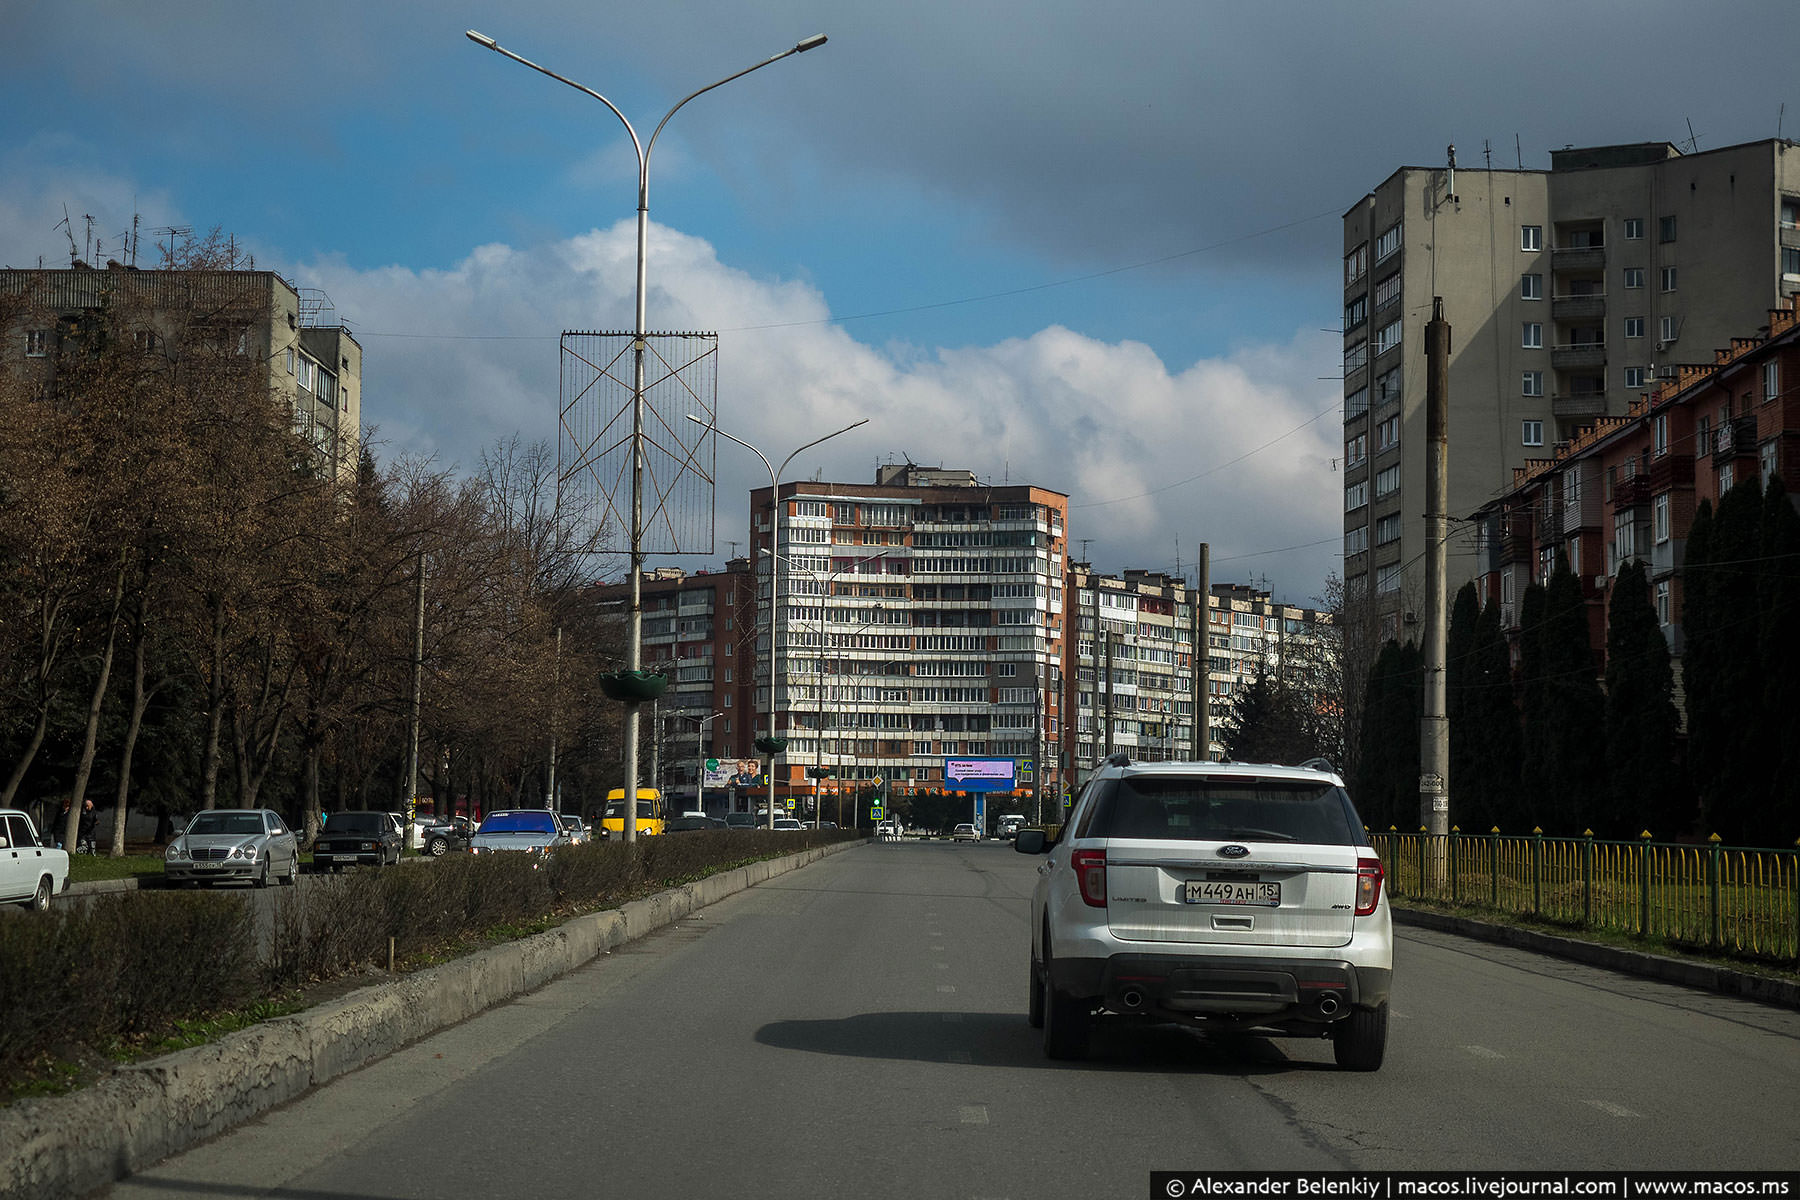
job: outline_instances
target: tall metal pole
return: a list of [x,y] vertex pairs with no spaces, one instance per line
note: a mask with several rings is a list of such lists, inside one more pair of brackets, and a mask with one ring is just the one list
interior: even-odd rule
[[1447,877],[1449,818],[1449,736],[1446,677],[1447,640],[1448,414],[1450,326],[1444,318],[1442,297],[1434,298],[1433,317],[1426,327],[1427,391],[1426,622],[1424,654],[1424,713],[1421,724],[1420,812],[1431,850],[1428,861],[1434,885]]
[[561,811],[557,796],[556,773],[558,747],[557,736],[557,727],[560,710],[560,656],[563,632],[560,625],[556,629],[555,654],[553,669],[553,678],[551,720],[547,769],[545,804],[546,810]]
[[[417,556],[415,599],[415,632],[409,718],[408,752],[403,787],[402,805],[409,818],[415,815],[412,802],[416,790],[421,716],[425,599],[424,553],[422,549]],[[436,814],[434,804],[434,817],[446,817],[453,814]],[[454,809],[453,799],[447,798],[450,808]]]
[[1210,613],[1211,605],[1210,582],[1210,544],[1204,541],[1200,543],[1197,584],[1194,609],[1197,626],[1194,636],[1195,658],[1193,673],[1195,723],[1195,761],[1210,761]]
[[[633,353],[632,446],[632,488],[629,553],[628,670],[634,674],[642,670],[641,572],[644,555],[642,544],[642,506],[644,366],[646,331],[648,189],[650,157],[660,133],[677,111],[699,95],[791,55],[812,49],[826,43],[826,35],[813,35],[782,52],[689,93],[665,114],[646,144],[640,141],[636,130],[620,109],[603,95],[501,47],[494,39],[470,29],[465,34],[470,40],[563,83],[604,104],[625,126],[637,155],[639,170],[636,281]],[[639,717],[638,704],[627,704],[625,728],[625,761],[623,837],[628,844],[636,840]]]

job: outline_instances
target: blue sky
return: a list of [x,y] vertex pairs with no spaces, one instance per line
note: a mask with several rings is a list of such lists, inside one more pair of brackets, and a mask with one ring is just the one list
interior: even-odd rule
[[[364,412],[384,456],[420,453],[465,470],[497,439],[554,440],[560,330],[630,327],[636,164],[618,121],[598,103],[464,39],[469,27],[612,98],[644,134],[686,93],[822,31],[831,41],[694,100],[659,140],[651,172],[650,327],[721,331],[719,423],[774,456],[861,416],[870,424],[799,459],[794,474],[864,482],[878,461],[903,457],[1069,492],[1072,534],[1102,570],[1191,568],[1197,541],[1212,544],[1214,580],[1252,580],[1302,604],[1321,594],[1340,547],[1337,398],[1340,214],[1401,164],[1437,164],[1452,141],[1463,165],[1546,167],[1552,146],[1697,137],[1701,149],[1800,131],[1800,23],[1785,4],[1647,0],[1493,5],[1149,2],[663,3],[116,3],[14,1],[0,58],[0,104],[15,117],[0,148],[0,262],[66,264],[65,204],[82,243],[89,213],[110,257],[137,213],[146,265],[158,227],[223,228],[253,250],[260,265],[327,292],[365,347]],[[721,445],[716,545],[745,537],[745,490],[768,477],[749,455]]]

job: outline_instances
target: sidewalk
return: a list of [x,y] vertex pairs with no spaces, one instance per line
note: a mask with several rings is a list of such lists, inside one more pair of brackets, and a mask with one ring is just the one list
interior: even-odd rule
[[1586,941],[1500,923],[1396,906],[1392,909],[1396,924],[1430,928],[1492,943],[1507,945],[1624,973],[1784,1007],[1800,1009],[1800,983],[1752,973],[1709,962],[1678,958]]

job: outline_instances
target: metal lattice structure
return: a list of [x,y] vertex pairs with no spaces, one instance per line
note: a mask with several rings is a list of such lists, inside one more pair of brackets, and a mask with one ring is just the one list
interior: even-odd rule
[[[712,554],[715,549],[714,496],[717,440],[712,433],[717,397],[717,333],[646,333],[642,446],[643,480],[641,554]],[[558,443],[559,490],[581,510],[619,534],[614,544],[625,544],[631,526],[633,445],[633,333],[565,331],[561,337],[560,413]],[[688,420],[689,413],[706,424]]]

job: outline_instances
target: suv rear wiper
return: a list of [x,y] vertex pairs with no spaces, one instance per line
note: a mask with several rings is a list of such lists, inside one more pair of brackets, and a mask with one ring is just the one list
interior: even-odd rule
[[1294,836],[1276,831],[1257,828],[1241,827],[1243,828],[1233,828],[1217,835],[1223,837],[1240,838],[1256,840],[1295,841]]

